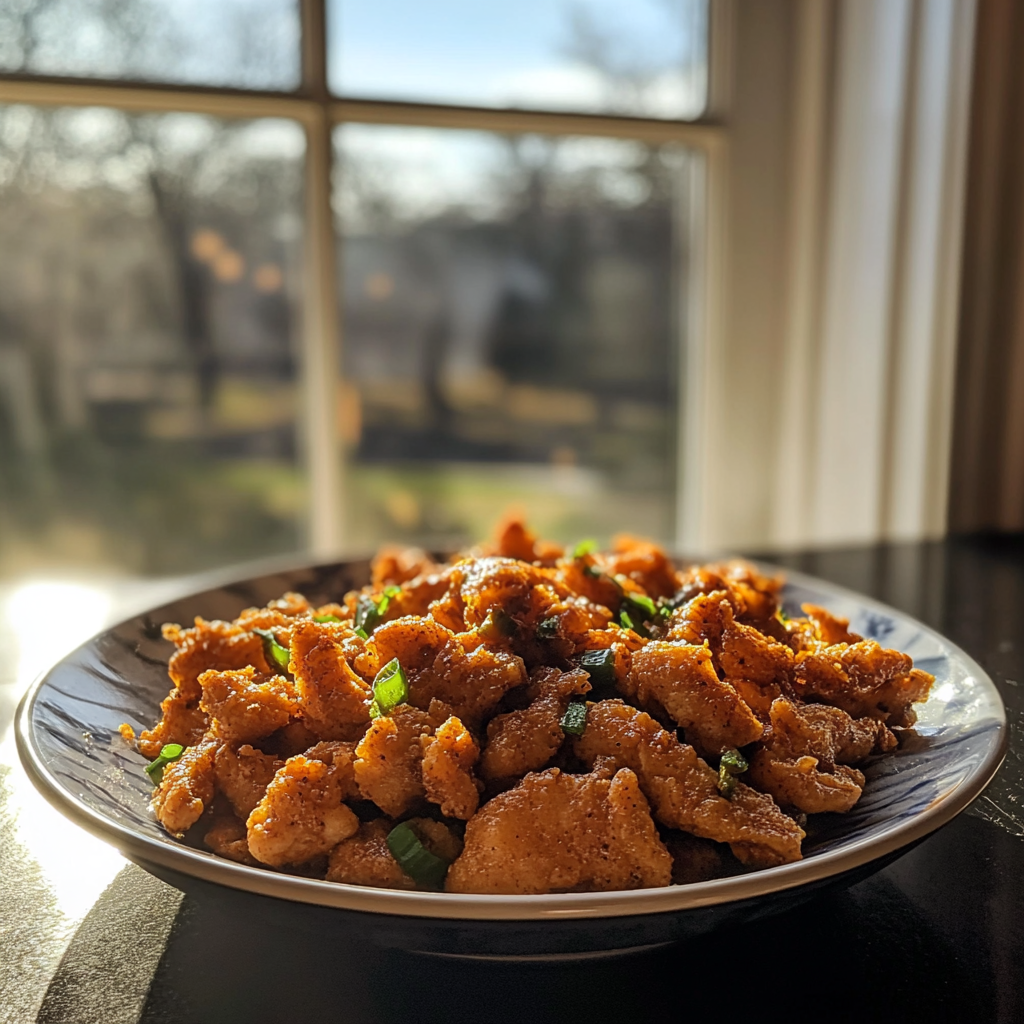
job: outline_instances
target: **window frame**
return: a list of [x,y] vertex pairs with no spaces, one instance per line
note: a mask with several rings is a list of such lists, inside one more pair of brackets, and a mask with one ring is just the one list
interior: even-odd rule
[[700,428],[705,406],[707,361],[719,323],[722,221],[724,217],[727,133],[724,117],[730,73],[729,47],[733,0],[709,0],[708,97],[704,115],[689,121],[641,117],[345,98],[330,93],[327,76],[326,0],[300,0],[301,85],[290,92],[0,72],[0,104],[72,107],[105,107],[131,113],[193,113],[225,119],[283,118],[300,123],[306,138],[304,193],[304,283],[300,308],[301,390],[300,436],[309,485],[306,549],[321,559],[340,554],[347,547],[343,513],[345,459],[337,422],[341,360],[344,343],[335,263],[337,246],[332,203],[333,128],[350,123],[489,131],[498,133],[590,136],[684,145],[703,156],[703,173],[693,187],[694,230],[689,279],[678,283],[690,299],[676,328],[679,358],[676,496],[677,543],[695,537],[694,485],[702,478]]

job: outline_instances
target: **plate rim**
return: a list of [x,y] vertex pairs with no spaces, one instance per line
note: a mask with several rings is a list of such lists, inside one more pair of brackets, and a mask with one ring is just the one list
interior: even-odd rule
[[218,572],[206,575],[207,586],[163,601],[104,629],[38,675],[20,700],[13,723],[16,745],[23,768],[37,790],[62,814],[136,863],[154,865],[234,889],[316,906],[391,916],[458,921],[564,921],[673,913],[754,899],[816,883],[863,866],[924,838],[960,814],[987,787],[1006,757],[1009,738],[1005,705],[993,679],[966,651],[920,620],[876,599],[827,580],[758,559],[746,559],[761,571],[781,573],[787,581],[826,591],[919,628],[964,662],[977,684],[995,697],[992,745],[963,782],[935,798],[928,807],[880,837],[856,839],[835,850],[788,864],[709,881],[664,887],[607,892],[518,895],[439,893],[384,889],[308,878],[237,863],[185,845],[174,846],[143,835],[95,810],[66,789],[49,770],[36,743],[32,725],[36,701],[51,672],[97,639],[165,606],[270,575],[351,564],[366,559],[350,558],[327,561],[307,560],[245,577]]

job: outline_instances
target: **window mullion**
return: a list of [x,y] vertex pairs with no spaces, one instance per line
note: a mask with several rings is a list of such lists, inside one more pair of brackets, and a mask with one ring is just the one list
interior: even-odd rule
[[307,144],[305,186],[305,262],[302,327],[303,430],[310,491],[309,546],[314,555],[327,556],[339,552],[343,542],[342,511],[343,469],[337,411],[340,353],[340,332],[335,265],[335,244],[331,203],[332,123],[327,102],[325,9],[323,0],[302,0],[303,62],[303,90],[317,102],[314,114],[306,123]]

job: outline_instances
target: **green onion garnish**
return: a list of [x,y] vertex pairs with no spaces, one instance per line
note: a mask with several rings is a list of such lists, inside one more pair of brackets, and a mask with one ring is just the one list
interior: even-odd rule
[[722,753],[720,760],[718,787],[723,796],[730,798],[737,781],[736,776],[746,771],[749,766],[747,761],[737,749],[731,748]]
[[573,700],[569,703],[559,723],[564,733],[576,736],[582,735],[586,727],[587,711],[586,702]]
[[318,616],[314,616],[314,622],[323,624],[324,623],[337,623],[342,621],[339,617],[329,614]]
[[787,612],[784,607],[780,606],[777,610],[777,616],[780,621],[784,623],[790,621],[791,616]]
[[364,629],[368,633],[372,633],[381,622],[390,602],[390,597],[385,593],[379,602],[375,601],[370,595],[363,595],[358,599],[355,620],[355,627]]
[[179,744],[172,743],[163,745],[157,757],[144,768],[156,785],[161,783],[165,766],[181,757],[186,748]]
[[372,684],[373,698],[370,708],[370,719],[388,716],[398,705],[407,702],[409,694],[407,679],[398,659],[394,658],[379,671]]
[[290,659],[290,650],[279,643],[271,630],[255,628],[251,631],[262,638],[264,655],[268,663],[272,665],[276,664],[280,669],[287,670]]
[[357,628],[354,630],[355,634],[365,640],[369,640],[369,636],[365,630],[361,628]]
[[398,596],[401,592],[401,587],[396,585],[389,585],[384,588],[384,595],[390,599]]
[[619,619],[620,624],[623,628],[631,630],[641,637],[646,639],[650,639],[651,635],[642,622],[638,621],[635,622],[628,612],[624,609],[620,610]]
[[611,648],[602,650],[590,650],[583,652],[577,661],[577,666],[588,673],[592,686],[614,687],[616,683],[615,662],[615,653]]
[[433,889],[440,889],[443,884],[449,865],[447,861],[428,850],[410,823],[404,822],[394,827],[387,836],[387,844],[390,852],[402,870],[420,886]]
[[541,621],[537,627],[536,634],[539,639],[549,639],[557,637],[559,634],[560,621],[557,616],[552,616]]
[[634,593],[627,593],[623,595],[623,603],[629,606],[641,621],[650,620],[656,618],[658,613],[657,607],[651,598],[645,595]]
[[592,539],[587,539],[579,542],[574,549],[572,557],[579,560],[589,554],[593,553],[598,550],[598,545],[596,541]]
[[498,641],[516,635],[519,629],[518,623],[502,609],[498,608],[490,611],[482,624],[476,629],[477,633],[487,639]]
[[368,595],[363,595],[358,599],[355,618],[355,626],[357,630],[362,629],[368,634],[372,633],[381,622],[389,607],[391,598],[401,591],[399,587],[389,586],[384,589],[383,595],[378,602]]

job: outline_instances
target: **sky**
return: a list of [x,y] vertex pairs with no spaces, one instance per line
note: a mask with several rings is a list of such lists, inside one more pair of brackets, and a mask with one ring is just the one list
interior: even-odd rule
[[677,117],[695,117],[703,105],[703,42],[704,0],[518,0],[513,4],[482,3],[476,0],[329,0],[329,49],[332,90],[352,96],[489,105],[549,106],[554,109],[598,110],[606,105],[600,78],[570,55],[574,14],[608,41],[607,52],[616,66],[647,68],[660,72],[635,112]]

